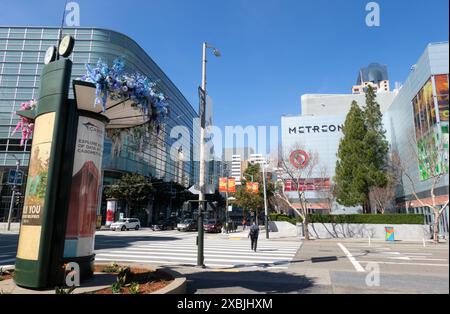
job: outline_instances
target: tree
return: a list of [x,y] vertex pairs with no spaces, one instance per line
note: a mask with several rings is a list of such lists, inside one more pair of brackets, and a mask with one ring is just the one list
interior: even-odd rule
[[[258,218],[259,212],[260,209],[264,208],[264,190],[262,171],[260,164],[249,164],[248,168],[244,171],[242,185],[237,191],[235,204],[240,207],[244,210],[244,218],[245,216],[245,210],[254,211],[256,219]],[[253,182],[259,183],[259,188],[258,193],[254,193],[250,191],[247,191],[246,184],[249,179],[253,179]],[[268,201],[273,195],[274,191],[274,187],[273,183],[266,180],[266,194]]]
[[371,187],[369,194],[369,198],[372,207],[376,209],[378,214],[384,214],[387,208],[394,205],[395,201],[397,187],[401,184],[401,173],[396,165],[398,164],[398,156],[399,155],[392,153],[388,161],[386,172],[386,179],[387,181],[385,187]]
[[[386,132],[383,126],[382,119],[383,117],[379,105],[376,100],[376,95],[372,87],[370,85],[366,92],[366,103],[363,109],[366,128],[366,131],[364,139],[365,151],[365,160],[364,164],[366,167],[366,182],[370,191],[380,191],[384,190],[389,191],[392,186],[387,187],[388,181],[387,166],[389,146],[385,136]],[[370,199],[368,193],[366,196],[366,202]],[[366,204],[369,208],[370,204],[368,201]]]
[[[448,194],[447,199],[443,204],[438,204],[436,190],[440,183],[445,180],[449,172],[448,159],[448,141],[440,134],[435,134],[431,140],[421,141],[421,145],[418,145],[414,135],[411,136],[409,142],[408,158],[401,158],[398,151],[393,152],[394,159],[393,166],[400,172],[404,179],[403,184],[409,187],[414,197],[422,207],[430,208],[434,215],[433,236],[434,242],[439,243],[439,221],[441,216],[449,204]],[[429,198],[420,198],[418,189],[416,185],[416,176],[411,171],[419,171],[416,164],[422,165],[428,173],[430,182]],[[422,150],[423,154],[418,152],[418,146]],[[414,134],[412,131],[408,134]]]
[[343,137],[340,142],[338,153],[338,160],[336,166],[336,173],[333,179],[336,185],[335,194],[338,203],[345,206],[354,206],[366,203],[369,190],[369,185],[367,181],[367,170],[365,166],[365,151],[366,147],[365,142],[367,131],[363,112],[355,100],[353,102],[350,111],[347,116],[343,129]]
[[[317,153],[311,151],[307,152],[308,158],[304,163],[298,164],[292,162],[292,153],[296,151],[301,151],[305,152],[305,149],[302,144],[298,143],[291,147],[291,151],[287,152],[283,152],[283,156],[281,162],[280,162],[284,175],[283,179],[276,192],[276,196],[290,206],[301,218],[303,222],[303,233],[305,237],[305,240],[309,240],[309,231],[308,227],[309,221],[308,216],[309,212],[308,207],[308,196],[306,192],[305,185],[313,185],[317,183],[314,176],[318,174],[319,159]],[[297,197],[299,202],[299,209],[296,208],[285,192],[286,190],[286,180],[290,180],[293,190],[297,193]]]
[[154,189],[149,179],[142,175],[138,174],[126,174],[114,185],[110,186],[105,189],[105,193],[107,197],[126,201],[127,207],[127,216],[129,216],[133,207],[140,202],[144,201],[149,199],[154,192]]

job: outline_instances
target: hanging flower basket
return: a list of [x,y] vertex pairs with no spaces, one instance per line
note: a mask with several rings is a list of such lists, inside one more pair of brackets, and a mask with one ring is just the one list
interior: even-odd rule
[[33,134],[34,128],[34,112],[38,103],[34,99],[27,102],[21,104],[20,111],[16,111],[16,113],[19,117],[19,121],[11,135],[12,137],[20,130],[22,135],[21,138],[20,146],[24,146],[25,142],[29,140]]

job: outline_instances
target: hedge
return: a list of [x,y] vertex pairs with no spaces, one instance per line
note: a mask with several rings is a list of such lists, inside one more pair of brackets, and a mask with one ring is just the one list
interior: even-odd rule
[[[360,224],[417,224],[421,225],[425,224],[423,215],[390,214],[380,215],[364,214],[342,215],[330,215],[310,214],[308,217],[310,223],[334,223],[341,224],[345,223]],[[275,221],[287,221],[295,224],[302,221],[301,219],[292,218],[288,216],[279,214],[270,214],[270,220]]]
[[422,215],[391,214],[377,215],[368,214],[340,215],[320,215],[314,214],[309,216],[309,221],[313,223],[342,223],[365,224],[417,224],[424,225],[424,216]]
[[290,217],[286,215],[275,213],[273,213],[269,215],[269,219],[272,221],[285,221],[290,222],[290,223],[295,225],[296,223],[301,222],[301,218],[298,219]]

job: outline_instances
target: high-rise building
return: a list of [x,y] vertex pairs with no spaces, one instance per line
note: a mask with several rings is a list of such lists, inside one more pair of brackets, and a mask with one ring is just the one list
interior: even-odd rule
[[[143,147],[131,138],[125,138],[120,147],[114,147],[111,141],[106,138],[103,163],[104,185],[112,184],[124,173],[138,173],[162,182],[161,184],[171,182],[186,187],[198,182],[199,172],[199,163],[193,161],[199,147],[198,138],[194,136],[197,127],[193,121],[199,115],[171,80],[141,47],[133,40],[127,36],[111,30],[92,28],[66,28],[63,33],[72,35],[76,41],[74,51],[70,58],[73,62],[72,79],[81,78],[86,73],[85,64],[95,66],[99,58],[111,65],[113,60],[119,58],[124,60],[127,72],[138,72],[157,82],[160,90],[170,98],[170,114],[164,122],[159,133],[148,136],[144,141]],[[37,98],[45,53],[48,47],[57,44],[59,29],[54,27],[9,27],[1,26],[0,31],[0,174],[3,178],[2,183],[0,211],[0,221],[4,217],[11,200],[11,187],[6,184],[6,178],[10,169],[15,168],[16,158],[21,161],[21,169],[27,172],[31,141],[26,142],[25,146],[20,146],[20,134],[11,135],[18,121],[15,111],[19,110],[21,103]],[[171,128],[180,125],[189,129],[184,147],[190,147],[189,151],[179,152],[184,159],[170,158],[170,147],[177,140],[170,137]],[[158,205],[163,207],[167,205],[162,203],[153,206],[155,217]],[[117,155],[113,152],[117,148]],[[21,216],[15,213],[16,218]],[[71,90],[70,97],[74,95]]]
[[386,65],[381,65],[377,63],[372,63],[367,67],[361,68],[358,76],[356,85],[352,89],[352,94],[363,94],[370,85],[376,92],[381,93],[390,91],[390,84],[388,74],[388,70]]
[[238,186],[242,185],[242,177],[244,173],[248,166],[248,161],[250,157],[254,152],[253,148],[249,147],[235,147],[231,148],[225,148],[223,151],[223,163],[224,169],[223,176],[228,177],[235,178],[237,187]]

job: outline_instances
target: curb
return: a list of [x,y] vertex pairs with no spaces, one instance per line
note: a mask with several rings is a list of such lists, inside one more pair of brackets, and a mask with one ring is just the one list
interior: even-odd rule
[[182,277],[182,275],[181,274],[170,269],[164,268],[156,268],[163,271],[174,277],[174,281],[170,284],[162,289],[152,293],[150,294],[186,294],[187,288],[187,281],[186,277]]

